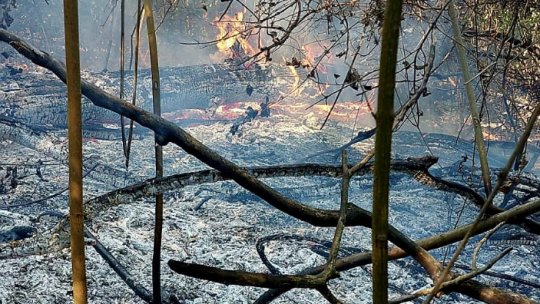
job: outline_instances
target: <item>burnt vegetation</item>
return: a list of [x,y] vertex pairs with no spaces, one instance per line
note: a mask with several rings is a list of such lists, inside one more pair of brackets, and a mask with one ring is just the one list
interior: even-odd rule
[[[99,155],[85,155],[79,163],[84,184],[91,184],[81,208],[85,224],[78,241],[97,252],[139,300],[151,303],[182,303],[194,300],[206,285],[177,288],[184,279],[254,287],[243,299],[267,304],[296,289],[310,289],[329,303],[343,303],[349,292],[367,287],[346,272],[359,271],[373,288],[361,291],[374,303],[389,303],[475,300],[488,303],[534,303],[539,300],[540,184],[538,177],[538,123],[540,92],[540,3],[533,1],[320,1],[312,0],[260,1],[114,1],[100,7],[99,0],[88,5],[89,16],[105,16],[101,25],[93,29],[80,27],[83,59],[75,62],[89,69],[81,74],[83,137],[96,140],[125,159],[119,167]],[[0,162],[0,260],[15,261],[37,256],[58,256],[74,242],[73,217],[59,201],[66,200],[69,185],[47,189],[50,181],[67,174],[66,147],[73,137],[66,138],[67,117],[66,98],[67,68],[73,67],[74,61],[62,62],[62,35],[54,31],[54,18],[32,8],[32,1],[0,0],[1,73],[6,82],[0,86],[0,140],[4,154]],[[170,244],[166,229],[190,229],[187,220],[173,222],[179,215],[167,205],[191,195],[196,198],[190,216],[201,214],[214,199],[265,202],[264,208],[294,218],[298,226],[269,221],[264,234],[254,233],[255,225],[247,227],[248,242],[263,266],[227,263],[214,257],[211,264],[199,262],[195,253],[174,257],[190,244]],[[338,133],[343,123],[356,134],[347,141],[319,151],[299,148],[294,162],[250,167],[213,147],[187,130],[191,122],[220,125],[231,147],[259,124],[277,124],[276,113],[294,116],[299,107],[308,113],[320,113],[315,128]],[[151,289],[127,263],[138,257],[125,256],[126,248],[138,239],[115,240],[107,246],[99,230],[110,221],[122,221],[109,211],[141,204],[144,198],[152,198],[152,221],[145,223],[145,213],[123,222],[125,233],[144,227],[151,229],[155,247],[144,255],[144,266],[152,269]],[[442,209],[430,201],[434,192],[448,203],[447,217],[417,218],[396,218],[392,205],[422,203],[424,209]],[[306,250],[325,262],[289,272],[295,258],[279,256]],[[528,263],[529,273],[499,271],[497,267],[515,251]],[[137,142],[153,136],[153,174],[133,174],[143,166],[136,162],[150,157]],[[87,295],[84,265],[72,275],[84,280],[84,291],[74,288],[72,295],[78,304],[100,292],[101,285]],[[166,153],[180,150],[191,157],[180,173]],[[368,246],[356,246],[350,241],[360,237],[355,227],[367,227],[372,235]],[[85,33],[93,31],[107,37],[93,48],[85,47]],[[444,164],[438,158],[449,147],[464,153]],[[288,178],[312,180],[296,188],[279,188]],[[410,235],[407,227],[425,226],[429,235]],[[318,205],[303,199],[321,194],[322,199],[337,202]],[[30,155],[7,151],[16,146],[25,147]],[[398,282],[399,275],[410,272],[410,282]],[[414,141],[422,148],[406,153]],[[229,218],[212,218],[232,222],[237,220],[232,213]],[[212,63],[192,64],[204,57]],[[237,106],[234,116],[223,110]]]

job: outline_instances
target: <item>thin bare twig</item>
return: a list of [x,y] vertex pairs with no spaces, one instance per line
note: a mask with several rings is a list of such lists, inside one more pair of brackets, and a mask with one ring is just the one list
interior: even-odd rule
[[475,248],[473,252],[471,264],[471,268],[472,270],[476,270],[477,269],[476,265],[477,259],[477,257],[483,244],[488,241],[491,236],[501,227],[505,224],[505,222],[501,222],[495,227],[486,233],[486,234],[479,242]]

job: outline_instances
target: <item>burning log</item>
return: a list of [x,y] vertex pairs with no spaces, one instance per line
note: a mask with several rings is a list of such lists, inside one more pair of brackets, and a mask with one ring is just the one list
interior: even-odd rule
[[[164,68],[160,70],[162,92],[161,96],[163,112],[172,112],[185,109],[209,109],[223,103],[245,101],[264,103],[278,96],[279,91],[292,86],[289,68],[276,65],[263,66],[254,64],[247,68],[241,66],[222,64],[210,64],[175,68]],[[66,86],[50,72],[39,73],[18,73],[5,80],[0,86],[0,119],[20,122],[33,129],[37,128],[57,130],[66,128]],[[118,114],[92,104],[88,99],[83,98],[83,120],[86,133],[98,138],[109,138],[107,125],[119,123]],[[110,73],[85,73],[84,78],[116,96],[120,85],[119,71]],[[152,110],[151,75],[148,69],[139,72],[139,82],[141,86],[137,91],[140,107],[146,110]],[[133,72],[126,72],[126,95],[130,95]]]

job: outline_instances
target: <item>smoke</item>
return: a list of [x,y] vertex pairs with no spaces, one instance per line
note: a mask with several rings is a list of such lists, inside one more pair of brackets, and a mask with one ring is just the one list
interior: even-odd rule
[[[160,66],[170,67],[209,63],[210,55],[217,51],[216,46],[209,44],[196,44],[200,42],[214,40],[217,30],[212,27],[209,13],[200,6],[196,7],[175,7],[167,11],[167,7],[158,7],[155,13],[156,23],[159,27],[157,33]],[[81,67],[86,70],[99,71],[106,69],[110,71],[119,70],[120,52],[120,2],[116,0],[79,1],[79,19]],[[63,30],[63,5],[61,0],[19,0],[17,8],[12,11],[14,21],[9,30],[17,33],[41,49],[50,53],[55,57],[63,60],[65,56]],[[129,64],[131,41],[135,26],[136,18],[136,1],[126,1],[126,22],[125,26],[126,60]],[[141,30],[140,67],[149,67],[149,58],[145,22]],[[186,42],[192,45],[181,44]]]
[[[374,100],[378,82],[379,46],[380,36],[375,25],[366,25],[364,20],[360,21],[365,4],[358,4],[358,7],[352,7],[350,16],[342,19],[322,14],[314,15],[291,33],[291,38],[277,51],[271,54],[272,62],[283,65],[297,60],[300,64],[296,68],[302,80],[307,79],[313,99],[328,104],[333,103],[345,81],[346,87],[340,94],[338,100],[362,103]],[[202,1],[186,1],[159,1],[155,9],[155,19],[158,26],[157,35],[160,67],[173,67],[221,62],[224,56],[217,56],[218,48],[211,41],[215,40],[218,34],[215,21],[226,11],[229,16],[244,11],[247,23],[254,21],[252,12],[257,11],[252,1],[246,1],[247,8],[236,2],[224,2],[216,0]],[[116,0],[79,1],[81,60],[81,67],[86,70],[97,71],[115,71],[119,69],[120,55],[120,2]],[[18,7],[11,12],[14,20],[9,30],[16,32],[40,48],[60,59],[64,59],[63,9],[61,0],[18,0]],[[419,121],[409,120],[408,127],[413,129],[422,124],[424,130],[456,134],[466,118],[459,103],[461,91],[448,85],[448,77],[432,77],[429,87],[431,95],[422,99],[417,114],[421,114]],[[402,25],[398,71],[405,61],[411,62],[409,51],[415,49],[430,24],[406,17]],[[415,87],[409,82],[419,70],[412,69],[398,74],[396,107],[408,98]],[[126,1],[126,63],[130,62],[130,46],[136,19],[136,1]],[[146,28],[143,23],[141,34],[140,68],[149,67]],[[255,49],[272,43],[272,33],[261,30],[257,38],[251,40]],[[438,39],[437,48],[449,49],[450,40],[444,40],[444,35],[435,33],[424,45],[426,57],[430,41]],[[291,20],[284,18],[275,22],[272,26],[286,28]],[[292,7],[283,11],[282,16],[292,16],[296,13]],[[354,73],[364,78],[356,84],[350,79]],[[440,116],[454,117],[453,121],[441,122]],[[441,61],[443,52],[439,50],[435,65]],[[359,55],[352,63],[356,50]],[[371,119],[366,124],[374,123]],[[168,3],[177,4],[171,7]]]

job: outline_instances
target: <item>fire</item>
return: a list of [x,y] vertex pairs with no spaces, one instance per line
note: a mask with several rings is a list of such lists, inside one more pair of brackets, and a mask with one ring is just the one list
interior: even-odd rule
[[304,66],[311,68],[316,68],[317,72],[325,74],[327,73],[327,69],[324,62],[330,60],[330,54],[326,51],[326,47],[322,45],[307,44],[301,47],[303,57],[301,62],[303,67]]
[[289,70],[290,70],[293,77],[294,77],[294,81],[292,86],[291,87],[291,91],[292,92],[288,93],[294,96],[299,96],[301,90],[300,90],[299,86],[300,80],[300,76],[298,72],[294,66],[288,66]]
[[234,58],[241,59],[256,53],[255,49],[252,46],[249,41],[250,36],[250,32],[246,25],[243,12],[239,12],[232,16],[225,15],[220,19],[214,20],[214,24],[217,28],[219,32],[217,36],[217,41],[216,45],[220,54],[230,58]]
[[[325,57],[329,57],[327,50],[326,52],[324,46],[311,44],[308,44],[301,47],[299,54],[301,58],[293,57],[288,59],[284,57],[283,59],[288,67],[294,80],[292,88],[288,95],[299,96],[301,92],[303,92],[305,87],[309,85],[308,81],[301,84],[301,80],[300,73],[297,71],[300,69],[307,72],[307,75],[313,79],[315,79],[315,74],[321,75],[327,73],[327,69],[323,63]],[[329,84],[325,84],[326,79],[317,79],[318,81],[317,87],[319,93],[325,92],[328,88]]]
[[301,47],[299,51],[300,59],[293,57],[289,60],[285,61],[290,70],[294,78],[294,88],[292,92],[293,96],[298,96],[306,87],[313,84],[308,81],[302,82],[299,88],[300,78],[298,71],[300,69],[307,72],[308,79],[315,80],[317,92],[319,94],[325,93],[334,79],[329,79],[327,67],[325,65],[331,58],[330,54],[324,45],[310,43],[312,44],[307,44]]

